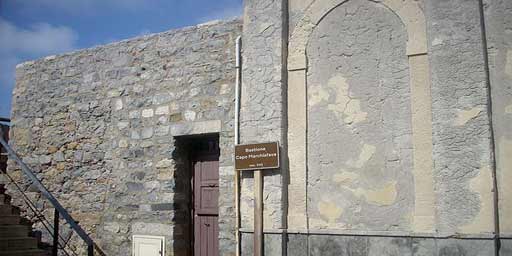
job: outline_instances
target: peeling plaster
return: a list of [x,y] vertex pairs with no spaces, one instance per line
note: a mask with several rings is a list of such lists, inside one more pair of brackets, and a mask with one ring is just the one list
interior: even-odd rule
[[355,195],[365,197],[367,202],[378,205],[392,205],[396,201],[397,195],[397,190],[396,188],[397,182],[393,181],[388,183],[383,187],[379,189],[374,190],[370,189],[367,190],[362,188],[359,188],[353,191]]
[[323,102],[328,102],[330,94],[330,91],[334,92],[335,100],[333,104],[327,104],[327,108],[335,113],[338,118],[346,123],[346,124],[359,123],[367,119],[368,113],[362,110],[360,100],[352,98],[349,94],[349,85],[344,77],[340,75],[337,75],[328,80],[328,91],[321,86],[310,86],[308,103],[310,107],[317,105]]
[[461,227],[460,230],[465,233],[471,233],[488,232],[493,230],[493,199],[491,170],[489,166],[484,166],[486,167],[481,168],[477,176],[470,180],[470,187],[472,191],[478,194],[480,201],[480,210],[477,216],[473,218],[473,221]]
[[[303,71],[299,66],[288,65],[292,91],[299,90],[296,81],[303,82],[306,89],[307,129],[308,203],[308,224],[309,228],[355,230],[410,230],[410,222],[406,219],[414,204],[413,190],[411,169],[412,163],[411,95],[409,85],[411,78],[406,50],[407,35],[402,22],[387,9],[368,1],[349,1],[332,10],[317,26],[309,39],[306,79],[295,79],[295,74]],[[338,209],[342,209],[339,219],[326,217],[329,208],[334,215]],[[353,17],[344,16],[346,12],[357,13],[358,21],[354,21]],[[388,216],[383,216],[375,209],[382,209]],[[372,47],[377,44],[381,45],[379,50]],[[295,112],[299,112],[292,107],[287,111]],[[421,66],[420,72],[426,70]],[[423,80],[425,76],[417,76]]]
[[363,167],[365,163],[369,161],[374,154],[376,150],[376,148],[374,145],[364,144],[357,160],[353,160],[353,159],[348,160],[346,164],[352,167],[359,168]]
[[333,175],[333,178],[334,182],[344,185],[354,182],[358,177],[358,174],[351,172],[347,172],[343,170],[341,172]]
[[368,113],[361,110],[360,100],[352,98],[349,94],[349,85],[345,77],[338,75],[331,78],[328,82],[328,87],[335,90],[335,104],[328,104],[328,109],[335,112],[339,118],[343,120],[346,124],[359,123],[366,120]]
[[512,114],[512,104],[507,106],[506,106],[504,110],[505,114]]
[[454,125],[456,126],[460,126],[465,124],[470,120],[476,117],[481,113],[483,109],[480,107],[476,107],[469,110],[461,110],[457,113],[457,117],[454,121]]
[[338,218],[342,215],[343,211],[343,209],[339,207],[335,204],[331,202],[321,201],[317,205],[320,215],[323,217],[330,223],[335,223]]
[[349,190],[355,195],[359,197],[364,197],[367,202],[372,204],[379,205],[391,205],[396,202],[397,194],[397,190],[396,188],[398,182],[394,181],[389,182],[380,189],[367,189],[359,187],[360,188],[354,189],[350,188],[350,185],[358,184],[359,175],[355,173],[347,172],[344,171],[334,175],[333,178],[334,182],[338,183],[345,189]]
[[320,103],[328,100],[329,98],[329,92],[328,92],[321,87],[323,86],[311,86],[308,88],[309,92],[308,104],[310,107],[313,106],[317,105]]

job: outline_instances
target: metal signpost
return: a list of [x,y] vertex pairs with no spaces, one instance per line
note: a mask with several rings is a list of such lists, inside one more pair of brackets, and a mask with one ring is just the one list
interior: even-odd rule
[[238,145],[235,146],[235,168],[237,171],[248,170],[254,171],[254,241],[254,256],[263,256],[263,179],[262,170],[273,169],[279,168],[279,146],[278,142],[271,142],[269,143]]

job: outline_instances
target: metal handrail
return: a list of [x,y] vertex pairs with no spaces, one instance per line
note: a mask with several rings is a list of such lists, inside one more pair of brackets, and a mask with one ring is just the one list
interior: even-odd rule
[[[51,236],[53,236],[55,241],[56,233],[51,229],[55,230],[55,226],[52,226],[46,218],[37,208],[37,207],[28,197],[23,191],[23,190],[8,173],[4,173],[4,175],[8,178],[10,182],[6,185],[8,185],[12,183],[21,194],[23,198],[23,200],[27,205],[29,209],[33,212],[35,219],[36,217],[39,221],[48,232]],[[61,242],[58,242],[61,248],[67,256],[71,256],[67,251],[65,247],[67,243],[66,239],[64,239],[61,235],[57,234],[60,239],[65,244],[63,245],[59,243]],[[74,250],[70,250],[73,252],[73,255],[77,255],[77,254]],[[71,248],[74,249],[76,248]]]
[[19,157],[3,138],[3,132],[0,128],[0,143],[8,153],[10,158],[14,160],[21,168],[25,175],[28,176],[33,183],[39,190],[48,200],[59,214],[70,226],[80,237],[87,245],[88,249],[88,256],[94,256],[94,243],[87,233],[83,230],[58,201],[47,189],[39,180],[36,176],[30,169]]

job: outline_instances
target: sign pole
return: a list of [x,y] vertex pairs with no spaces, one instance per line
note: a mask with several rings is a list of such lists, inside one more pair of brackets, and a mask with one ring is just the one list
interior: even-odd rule
[[266,143],[239,145],[235,145],[235,167],[236,171],[254,171],[254,215],[253,250],[254,256],[261,256],[264,254],[263,237],[264,239],[263,230],[263,179],[263,171],[270,169],[279,169],[280,165],[279,150],[279,142],[268,142]]
[[263,256],[263,176],[261,170],[255,170],[254,173],[254,238],[254,256]]

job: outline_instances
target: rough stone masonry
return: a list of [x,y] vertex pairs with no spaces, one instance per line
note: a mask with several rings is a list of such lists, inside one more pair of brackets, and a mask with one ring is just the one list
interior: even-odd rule
[[[221,147],[220,172],[220,211],[225,218],[220,221],[221,245],[233,248],[234,233],[232,148],[233,133],[234,67],[234,40],[241,32],[241,21],[234,20],[225,22],[216,22],[142,37],[21,64],[17,68],[12,117],[12,144],[24,161],[37,171],[44,184],[93,237],[108,255],[131,255],[131,234],[161,235],[166,237],[167,255],[188,255],[190,248],[189,204],[188,183],[184,159],[177,148],[176,136],[192,134],[219,133]],[[48,217],[52,217],[53,209],[47,209]],[[22,179],[21,173],[14,172],[18,179]],[[45,210],[49,205],[41,204]]]
[[[512,254],[512,111],[512,0],[245,0],[243,21],[236,20],[206,24],[152,35],[21,64],[17,68],[12,117],[11,143],[23,158],[109,255],[130,255],[132,234],[166,236],[166,255],[191,255],[193,231],[187,209],[191,199],[183,135],[218,134],[220,139],[219,255],[234,255],[238,247],[243,255],[253,255],[253,174],[243,171],[240,182],[240,229],[236,229],[234,169],[233,165],[235,54],[235,37],[242,35],[242,85],[240,119],[240,142],[245,143],[279,141],[282,159],[280,169],[264,172],[264,255],[363,255],[508,256]],[[10,171],[22,180],[12,163]],[[240,232],[241,239],[237,245],[236,232]]]

